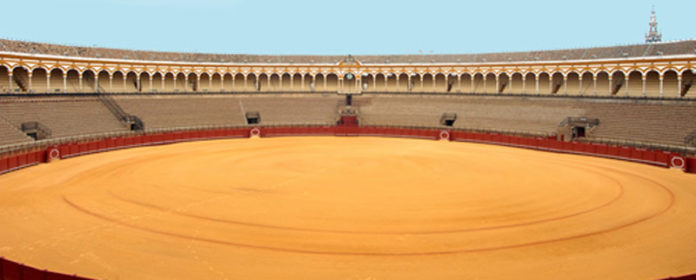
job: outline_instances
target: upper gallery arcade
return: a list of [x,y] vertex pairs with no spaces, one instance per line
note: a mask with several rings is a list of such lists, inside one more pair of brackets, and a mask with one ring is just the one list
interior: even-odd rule
[[5,40],[0,40],[0,93],[51,93],[112,92],[116,93],[195,92],[405,92],[568,95],[685,98],[696,98],[693,87],[696,70],[696,40],[611,47],[525,52],[455,55],[317,56],[226,55],[154,52],[99,48],[88,48]]

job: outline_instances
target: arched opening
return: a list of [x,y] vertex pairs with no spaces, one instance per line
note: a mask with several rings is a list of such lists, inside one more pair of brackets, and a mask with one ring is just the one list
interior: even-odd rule
[[612,74],[611,89],[610,95],[615,96],[625,93],[625,74],[621,71],[616,71]]
[[303,89],[303,83],[302,74],[298,73],[295,73],[292,77],[292,85],[290,90],[297,92],[302,91]]
[[597,72],[596,81],[597,91],[597,95],[603,96],[607,96],[611,94],[610,85],[609,75],[606,71],[602,71],[598,73]]
[[447,78],[447,92],[457,92],[461,91],[459,89],[460,84],[459,83],[459,77],[457,74],[453,73],[451,73]]
[[209,91],[214,92],[221,92],[222,90],[222,76],[218,73],[214,73],[212,76],[211,81],[211,85]]
[[552,85],[550,89],[550,93],[553,94],[563,93],[562,88],[563,90],[564,84],[564,78],[563,74],[559,72],[555,72],[552,76]]
[[157,72],[153,74],[152,79],[151,87],[150,91],[153,92],[161,92],[163,91],[164,83],[163,85],[164,81],[162,74],[158,72]]
[[39,92],[44,93],[49,92],[48,85],[48,73],[45,69],[41,68],[37,68],[33,70],[31,80],[32,78],[31,84],[32,92]]
[[78,71],[74,69],[70,69],[67,73],[66,80],[67,88],[66,92],[70,93],[74,93],[82,91],[81,90],[79,82],[79,75],[80,75]]
[[580,95],[580,77],[578,73],[574,72],[569,72],[566,77],[566,82],[565,86],[564,93],[571,95]]
[[523,76],[520,72],[516,72],[512,74],[510,81],[510,85],[508,93],[516,94],[520,94],[524,91],[522,90],[523,82]]
[[343,76],[343,81],[342,90],[347,91],[345,90],[354,91],[357,87],[357,77],[352,73],[348,73]]
[[441,73],[437,73],[434,77],[434,84],[433,91],[436,92],[447,92],[448,90],[447,80],[445,75]]
[[175,87],[174,92],[186,92],[187,90],[186,74],[182,73],[178,73],[176,74]]
[[270,75],[270,82],[269,86],[268,91],[279,91],[280,89],[280,78],[279,74],[275,74],[275,73]]
[[152,90],[151,76],[148,72],[144,72],[140,74],[139,83],[139,91],[142,92],[151,92]]
[[459,87],[459,92],[469,93],[473,93],[472,82],[472,78],[471,74],[465,73],[460,76]]
[[507,73],[500,73],[498,77],[498,83],[495,94],[496,93],[506,93],[510,91],[510,81],[509,77]]
[[198,91],[205,92],[210,92],[211,90],[211,85],[212,81],[211,78],[209,74],[205,72],[204,72],[200,74],[199,79],[198,85],[199,89]]
[[545,72],[543,72],[539,74],[538,79],[538,91],[536,91],[540,94],[550,94],[551,82],[550,74]]
[[386,84],[385,91],[392,92],[398,90],[396,89],[397,85],[397,75],[393,73],[388,73],[386,76]]
[[372,91],[380,91],[380,92],[385,90],[386,83],[386,79],[384,75],[385,74],[379,73],[378,74],[373,77],[375,77],[374,84],[374,90]]
[[485,93],[485,82],[484,75],[481,73],[477,73],[474,75],[473,90],[472,88],[473,93]]
[[170,72],[169,72],[165,74],[164,79],[164,87],[162,91],[167,92],[174,92],[175,87],[174,74]]
[[435,90],[434,85],[434,78],[432,74],[428,73],[427,73],[423,75],[423,86],[422,91],[425,92],[434,92]]
[[691,95],[688,94],[693,91],[692,89],[694,81],[695,76],[693,71],[689,69],[682,71],[682,82],[681,93],[681,97],[686,97]]
[[489,94],[496,93],[497,89],[496,88],[496,75],[493,73],[487,73],[485,77],[484,84],[484,93]]
[[247,90],[243,73],[238,73],[234,76],[233,89],[231,90],[236,91],[247,91]]
[[186,86],[186,91],[188,91],[195,92],[200,91],[200,84],[198,80],[198,76],[194,73],[189,73],[187,77],[188,77],[187,83]]
[[110,76],[108,72],[104,70],[100,71],[97,77],[97,92],[111,92],[112,90],[110,86]]
[[422,76],[419,74],[415,73],[411,75],[411,81],[409,85],[409,91],[412,92],[417,92],[422,91]]
[[13,69],[12,83],[11,87],[12,91],[17,93],[22,92],[29,92],[30,88],[28,74],[28,70],[23,67],[17,67]]
[[257,86],[258,82],[258,78],[257,74],[253,73],[251,73],[247,75],[245,87],[247,92],[255,92],[259,90]]
[[0,92],[11,92],[10,81],[8,68],[0,65]]
[[523,87],[522,88],[522,93],[525,94],[537,94],[536,83],[536,78],[535,74],[530,72],[530,73],[525,74]]
[[325,91],[326,89],[326,87],[325,78],[323,74],[319,73],[314,76],[314,80],[312,85],[311,85],[310,89],[312,92],[317,91]]
[[399,92],[407,92],[409,89],[409,83],[408,74],[404,73],[402,73],[398,76],[397,85],[397,89],[395,89]]
[[660,95],[660,74],[656,71],[653,70],[646,73],[645,76],[646,81],[645,82],[645,86],[646,96],[655,97],[659,97]]
[[63,75],[63,70],[59,68],[55,68],[51,70],[50,75],[51,75],[50,82],[50,87],[49,91],[52,92],[64,92]]
[[312,86],[313,88],[313,79],[312,75],[308,74],[304,74],[304,82],[302,90],[305,91],[313,91]]
[[663,96],[671,98],[680,97],[680,91],[678,85],[678,75],[676,71],[672,70],[669,70],[664,73],[663,90]]
[[115,71],[112,76],[111,87],[111,91],[114,92],[124,92],[125,77],[124,77],[123,73],[119,71]]
[[627,94],[631,96],[643,96],[642,75],[642,73],[638,71],[633,71],[628,74],[628,83],[626,87],[627,91]]
[[374,91],[374,83],[373,76],[370,74],[363,74],[361,78],[361,87],[362,91],[369,92]]
[[287,73],[284,73],[281,77],[281,83],[280,88],[284,91],[293,91],[294,82],[292,79],[292,78],[291,74]]
[[332,73],[327,75],[326,80],[327,90],[333,92],[337,91],[338,89],[338,76],[335,74]]
[[584,72],[582,75],[582,83],[579,95],[595,95],[594,86],[593,74],[590,72]]
[[96,92],[96,90],[97,82],[95,73],[90,70],[85,70],[83,73],[82,83],[82,87],[81,92]]
[[270,80],[267,74],[263,73],[259,75],[259,76],[255,86],[255,91],[263,92],[264,91],[270,91],[269,87],[270,85]]
[[221,91],[228,92],[230,92],[234,90],[234,86],[233,85],[235,81],[235,76],[234,76],[230,73],[226,73],[224,76],[223,83]]
[[139,84],[138,74],[134,72],[128,72],[126,75],[126,79],[124,88],[125,92],[138,92],[140,87]]

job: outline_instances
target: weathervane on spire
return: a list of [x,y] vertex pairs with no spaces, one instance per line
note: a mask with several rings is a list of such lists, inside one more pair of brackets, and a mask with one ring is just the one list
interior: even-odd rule
[[649,31],[645,36],[645,43],[657,43],[662,41],[662,34],[658,31],[657,26],[658,23],[656,18],[654,6],[653,7],[651,12],[650,23],[649,22],[650,27]]

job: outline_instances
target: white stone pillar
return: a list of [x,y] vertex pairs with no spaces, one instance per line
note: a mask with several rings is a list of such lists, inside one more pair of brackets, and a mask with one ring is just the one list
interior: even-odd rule
[[301,88],[300,86],[301,91],[304,91],[305,87],[305,76],[303,73],[301,76]]
[[535,74],[536,88],[536,94],[539,95],[540,93],[539,77],[539,76]]
[[608,84],[609,90],[609,95],[612,96],[613,94],[613,88],[612,81],[613,79],[610,75],[608,79],[609,81],[609,86]]
[[579,80],[578,93],[576,94],[580,95],[584,95],[583,90],[583,78],[581,73],[578,78],[579,78],[578,82]]
[[82,92],[83,90],[83,74],[81,73],[80,72],[78,76],[79,84],[78,82],[79,88],[79,92]]
[[661,73],[659,77],[659,96],[662,98],[664,95],[664,91],[663,83],[664,75]]
[[63,93],[66,93],[67,91],[67,72],[65,72],[62,74],[63,78]]
[[597,96],[598,93],[597,88],[597,83],[596,79],[598,78],[596,76],[593,72],[593,92],[594,96]]
[[677,93],[679,97],[680,98],[684,97],[682,95],[682,77],[680,76],[676,77],[678,78],[678,82]]
[[51,76],[50,71],[47,71],[46,92],[49,93],[51,92]]
[[526,75],[523,75],[522,78],[522,92],[520,93],[525,94],[526,94]]
[[33,73],[30,71],[28,71],[27,75],[28,79],[27,92],[30,92],[30,94],[33,90],[32,84],[33,78]]
[[568,94],[567,89],[567,75],[564,75],[563,78],[564,94],[565,95],[567,95]]
[[113,73],[109,73],[109,92],[113,92]]
[[461,91],[461,76],[459,73],[457,76],[457,90],[456,92],[460,93]]
[[625,96],[629,96],[629,88],[630,90],[629,84],[629,80],[630,72],[629,75],[625,75],[625,88],[626,86],[625,92]]

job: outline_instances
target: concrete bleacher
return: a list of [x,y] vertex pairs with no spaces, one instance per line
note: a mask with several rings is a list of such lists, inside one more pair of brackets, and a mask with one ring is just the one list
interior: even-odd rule
[[337,96],[305,95],[173,95],[147,96],[139,95],[137,96],[115,96],[115,100],[127,113],[138,116],[145,124],[146,129],[168,128],[202,126],[233,126],[246,124],[245,112],[260,112],[262,125],[290,125],[309,124],[314,125],[321,124],[328,125],[335,124],[338,103],[341,99]]
[[360,119],[362,125],[391,125],[433,127],[444,127],[438,122],[443,113],[457,113],[457,119],[453,128],[477,130],[490,130],[536,134],[555,134],[561,121],[567,117],[579,117],[598,118],[601,124],[590,132],[589,138],[605,141],[623,141],[676,146],[683,146],[685,137],[691,132],[696,130],[696,102],[616,100],[581,98],[498,97],[488,96],[447,96],[427,95],[423,96],[385,95],[365,95],[355,99],[355,103],[360,106]]
[[28,143],[33,141],[33,139],[24,134],[18,127],[16,127],[9,122],[4,119],[0,117],[0,145],[13,144]]
[[55,138],[112,132],[128,131],[96,97],[61,97],[39,98],[19,97],[17,98],[6,98],[0,99],[0,117],[3,118],[14,127],[21,127],[21,124],[27,122],[38,122],[50,129],[52,133],[50,137]]

